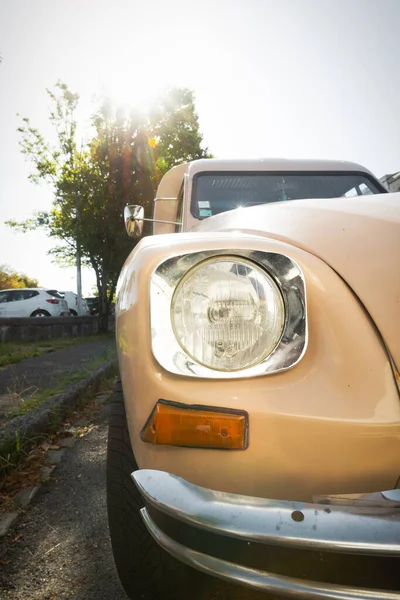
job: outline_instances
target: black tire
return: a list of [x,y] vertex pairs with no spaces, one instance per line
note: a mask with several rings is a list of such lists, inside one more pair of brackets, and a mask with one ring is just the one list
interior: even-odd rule
[[107,507],[110,535],[115,564],[121,582],[128,597],[134,600],[217,600],[273,600],[270,595],[259,594],[205,575],[175,560],[160,548],[146,529],[139,512],[144,505],[142,497],[131,479],[130,474],[138,468],[132,450],[128,430],[121,382],[117,381],[114,388],[109,427],[106,474],[107,484]]
[[121,382],[117,380],[112,401],[108,440],[106,477],[107,481],[107,506],[109,526],[114,559],[120,580],[128,596],[133,599],[163,599],[168,600],[172,598],[166,589],[166,583],[163,579],[163,564],[166,557],[161,549],[153,540],[143,523],[139,511],[144,505],[142,498],[129,475],[138,468],[131,448],[126,418]]
[[70,315],[75,316],[77,316],[77,312],[73,309],[70,309],[69,311]]
[[44,310],[36,310],[29,316],[32,317],[50,317],[50,313]]

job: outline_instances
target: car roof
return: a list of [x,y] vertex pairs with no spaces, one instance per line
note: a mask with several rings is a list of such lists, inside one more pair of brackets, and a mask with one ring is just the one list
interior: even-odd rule
[[9,291],[45,291],[49,288],[10,288],[6,289],[0,290],[0,292]]
[[192,177],[198,173],[202,173],[217,171],[225,172],[229,171],[244,172],[287,172],[289,171],[294,172],[305,171],[358,172],[367,173],[376,180],[376,178],[368,169],[357,163],[346,161],[313,159],[260,158],[256,159],[200,159],[178,165],[169,170],[162,178],[157,189],[156,200],[166,199],[164,200],[177,199],[181,187],[184,176],[187,173]]
[[331,160],[309,159],[263,158],[257,159],[200,159],[189,163],[189,172],[192,174],[202,171],[241,171],[323,171],[359,171],[369,173],[368,169],[357,163],[346,161]]

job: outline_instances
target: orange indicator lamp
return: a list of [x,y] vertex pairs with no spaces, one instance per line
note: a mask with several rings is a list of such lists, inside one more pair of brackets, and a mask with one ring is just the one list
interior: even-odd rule
[[243,450],[248,447],[248,413],[243,411],[197,405],[189,405],[162,400],[159,399],[141,433],[141,440],[157,445],[167,445],[204,448]]

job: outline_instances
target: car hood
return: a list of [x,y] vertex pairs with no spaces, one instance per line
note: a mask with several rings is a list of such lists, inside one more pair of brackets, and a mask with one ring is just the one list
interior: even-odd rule
[[400,193],[350,198],[301,200],[289,201],[230,211],[205,220],[195,227],[194,231],[239,231],[285,241],[317,256],[333,268],[347,283],[362,302],[377,326],[398,368],[400,363]]

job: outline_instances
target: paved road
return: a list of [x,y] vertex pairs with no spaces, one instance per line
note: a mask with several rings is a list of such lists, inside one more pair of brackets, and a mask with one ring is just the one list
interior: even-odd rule
[[[66,450],[64,457],[53,473],[53,479],[42,487],[26,514],[22,515],[7,537],[0,542],[0,600],[128,600],[119,582],[114,565],[109,538],[106,513],[105,476],[106,448],[108,421],[111,404],[106,403],[90,422],[96,426],[85,436],[77,439],[72,447]],[[269,596],[256,594],[243,589],[237,589],[227,597],[233,600],[277,600]],[[221,600],[220,592],[222,584],[215,580],[210,589],[207,583],[204,589],[203,600]]]
[[[54,479],[41,490],[28,511],[19,521],[6,542],[0,543],[0,561],[10,563],[0,566],[0,599],[8,600],[127,600],[120,585],[113,562],[107,527],[105,492],[105,460],[109,404],[105,405],[95,423],[97,427],[85,437],[77,439],[73,447],[67,450],[65,458],[54,473]],[[18,541],[11,542],[19,535]]]
[[[94,411],[90,423],[96,426],[84,437],[76,439],[74,445],[67,450],[61,463],[54,472],[52,480],[43,486],[26,513],[21,517],[5,539],[0,540],[0,600],[128,600],[119,582],[114,566],[109,538],[106,513],[105,482],[105,469],[108,420],[111,404],[107,403],[101,407],[100,412]],[[232,600],[277,600],[275,596],[257,594],[243,588],[237,588],[222,597]],[[222,584],[214,580],[213,585],[205,585],[202,600],[221,600]],[[197,576],[193,575],[193,586]]]

